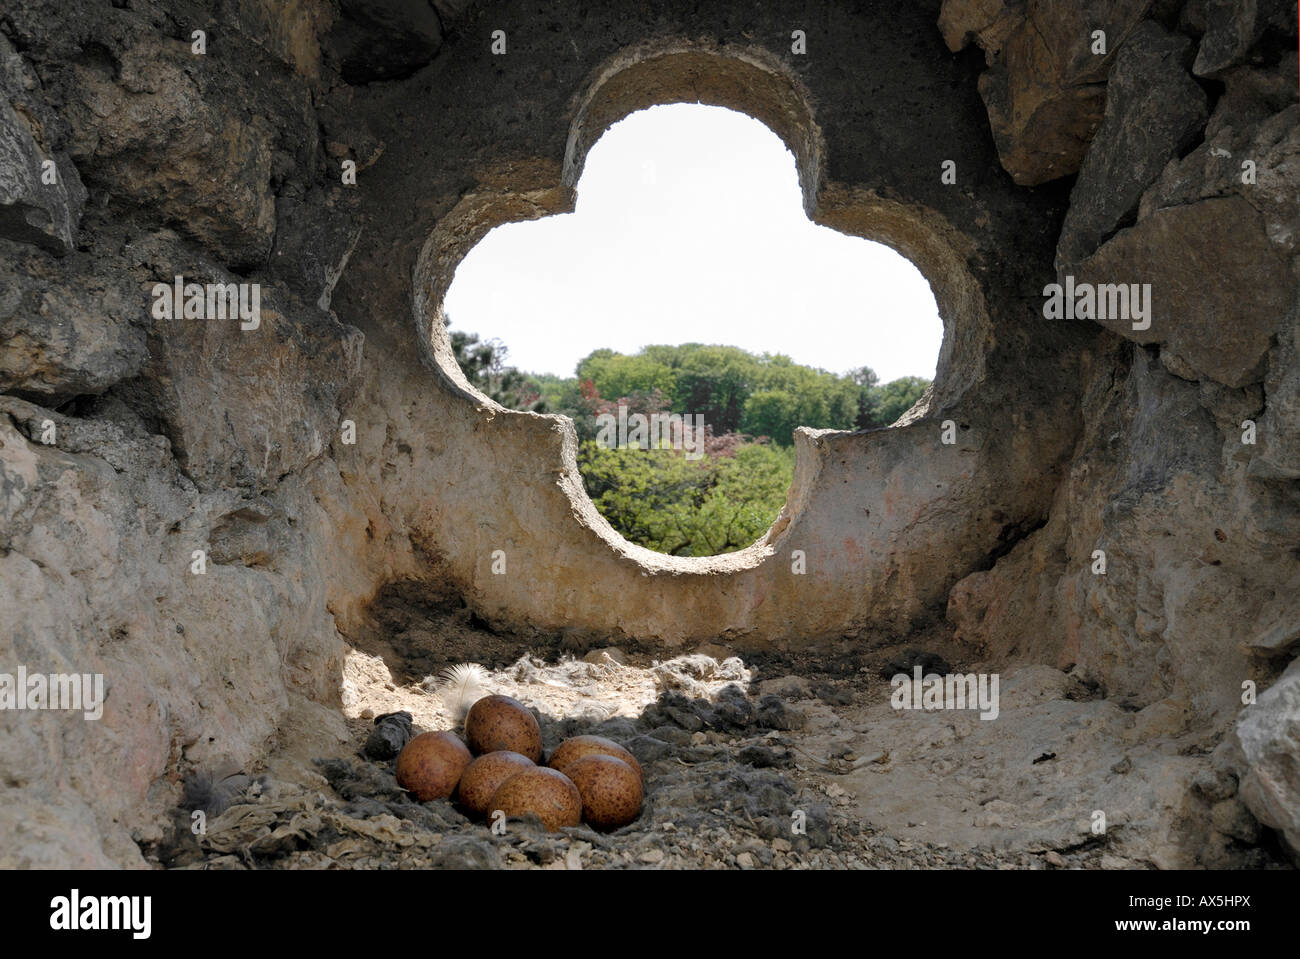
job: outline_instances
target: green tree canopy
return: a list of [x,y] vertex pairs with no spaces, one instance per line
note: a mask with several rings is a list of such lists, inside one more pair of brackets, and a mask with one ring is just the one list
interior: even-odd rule
[[641,354],[629,356],[601,349],[583,359],[577,366],[577,376],[579,380],[590,380],[602,397],[617,398],[639,393],[649,394],[657,390],[671,398],[675,395],[676,377],[673,369],[651,358]]
[[887,426],[893,423],[918,401],[930,384],[930,381],[919,377],[904,377],[880,386],[871,388],[872,406],[872,426]]

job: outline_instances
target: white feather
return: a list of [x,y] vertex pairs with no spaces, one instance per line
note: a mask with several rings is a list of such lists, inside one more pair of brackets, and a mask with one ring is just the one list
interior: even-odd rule
[[462,722],[473,703],[489,693],[486,684],[489,675],[486,669],[479,664],[461,664],[444,669],[440,675],[436,688],[436,694],[457,723]]

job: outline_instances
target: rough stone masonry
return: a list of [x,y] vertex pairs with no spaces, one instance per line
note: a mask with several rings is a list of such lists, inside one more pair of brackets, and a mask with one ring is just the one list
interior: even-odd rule
[[[1064,667],[1135,715],[1134,736],[1150,741],[1198,731],[1209,759],[1187,795],[1253,817],[1300,851],[1300,212],[1296,5],[1285,0],[967,0],[791,4],[730,0],[677,5],[365,0],[0,1],[0,672],[103,674],[107,698],[95,723],[51,711],[0,711],[0,865],[143,866],[140,848],[195,766],[257,763],[285,727],[336,725],[344,652],[377,594],[391,584],[461,600],[496,630],[564,631],[579,642],[631,640],[674,651],[721,639],[737,650],[800,650],[848,640],[863,650],[939,627],[990,663]],[[864,433],[802,430],[788,505],[765,538],[744,552],[699,561],[666,557],[627,544],[593,510],[576,469],[573,427],[556,418],[504,410],[470,388],[450,357],[440,304],[459,258],[496,224],[571,210],[586,151],[610,124],[647,105],[687,100],[732,107],[769,124],[796,156],[807,215],[820,224],[894,245],[930,279],[947,329],[933,389],[898,425]],[[1044,318],[1044,289],[1069,275],[1084,284],[1151,284],[1150,320]],[[258,323],[153,309],[156,284],[257,286]],[[1171,862],[1204,863],[1194,841],[1176,839]],[[507,556],[509,575],[492,574],[493,552]]]

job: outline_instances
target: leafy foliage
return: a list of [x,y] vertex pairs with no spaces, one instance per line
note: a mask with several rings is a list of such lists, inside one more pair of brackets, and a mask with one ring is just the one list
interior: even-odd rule
[[610,449],[588,440],[579,449],[579,467],[594,504],[616,529],[633,542],[670,555],[703,556],[733,551],[750,545],[765,533],[783,505],[793,471],[793,450],[760,443],[742,443],[728,456],[719,455],[691,461],[679,450]]
[[886,426],[892,424],[911,408],[921,397],[930,384],[928,380],[918,377],[904,377],[880,386],[872,386],[867,392],[869,415],[868,426]]
[[[499,339],[481,341],[479,335],[456,330],[449,331],[451,346],[456,359],[469,382],[481,392],[505,407],[526,411],[547,412],[546,405],[541,396],[541,388],[535,379],[505,363],[509,350]],[[449,317],[446,321],[448,328],[451,322]]]

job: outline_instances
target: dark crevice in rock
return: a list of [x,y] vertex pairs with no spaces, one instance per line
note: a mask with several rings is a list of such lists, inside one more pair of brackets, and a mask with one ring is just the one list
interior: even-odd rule
[[24,54],[30,51],[30,46],[25,37],[16,29],[11,21],[6,17],[0,17],[0,32],[13,46],[16,51]]
[[1004,525],[997,536],[997,544],[976,567],[976,571],[984,571],[993,568],[999,559],[1008,554],[1023,541],[1047,525],[1048,516],[1032,518],[1018,522]]
[[[1207,102],[1207,116],[1213,116],[1220,99],[1226,91],[1226,85],[1222,80],[1206,77],[1200,77],[1193,75],[1192,79],[1201,87],[1205,94]],[[1178,154],[1179,159],[1184,158],[1204,141],[1204,126],[1198,137],[1183,148]]]
[[468,625],[474,629],[479,629],[485,632],[495,635],[495,631],[492,627],[489,621],[480,616],[478,613],[471,611],[468,620]]
[[441,17],[433,4],[416,4],[385,0],[369,3],[352,0],[344,0],[340,5],[341,16],[328,37],[327,50],[337,60],[340,74],[347,85],[363,88],[373,83],[395,82],[407,79],[427,67],[437,55],[445,36]]
[[1297,52],[1297,37],[1295,33],[1290,33],[1270,25],[1252,48],[1249,58],[1251,65],[1260,69],[1273,69]]
[[121,65],[120,58],[106,45],[97,41],[89,41],[81,46],[81,54],[75,59],[74,63],[92,70],[98,71],[101,75],[113,81],[117,81],[120,77]]
[[92,413],[99,398],[98,395],[86,394],[71,397],[54,407],[54,411],[61,415],[76,418],[85,418]]
[[1119,232],[1135,225],[1138,218],[1138,208],[1135,206],[1125,213],[1120,219],[1116,226],[1115,230],[1111,231],[1108,235],[1102,242]]
[[984,53],[977,45],[972,44],[952,55],[952,60],[958,66],[959,76],[952,81],[953,87],[972,91],[973,96],[978,97],[976,86],[979,76],[987,66]]

